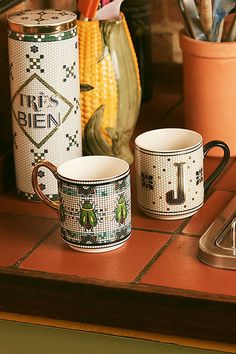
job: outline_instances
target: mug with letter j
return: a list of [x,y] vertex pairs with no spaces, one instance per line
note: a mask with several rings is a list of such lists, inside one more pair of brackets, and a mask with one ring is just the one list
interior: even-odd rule
[[[71,247],[77,250],[87,252],[102,252],[116,249],[124,244],[131,234],[131,214],[130,173],[128,163],[121,159],[115,157],[103,156],[85,156],[66,161],[57,167],[47,161],[41,161],[34,167],[32,175],[32,182],[36,193],[42,201],[57,211],[60,215],[61,235],[64,241]],[[59,202],[51,201],[42,191],[37,177],[39,168],[42,166],[49,169],[57,179],[58,185]]]
[[[165,128],[145,132],[137,137],[135,141],[135,154],[136,174],[137,196],[138,204],[142,211],[147,215],[154,218],[170,220],[186,218],[194,214],[204,204],[204,196],[212,183],[225,167],[230,157],[230,152],[228,147],[224,142],[216,140],[203,144],[202,136],[197,132],[190,130],[178,128]],[[219,164],[204,183],[204,171],[203,164],[204,158],[209,151],[215,147],[223,149],[223,156]]]

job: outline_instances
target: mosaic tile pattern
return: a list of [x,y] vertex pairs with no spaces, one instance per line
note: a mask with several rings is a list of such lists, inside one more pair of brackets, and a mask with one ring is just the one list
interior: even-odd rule
[[123,243],[125,239],[129,237],[131,232],[131,215],[130,176],[128,175],[118,180],[100,184],[96,182],[88,184],[84,184],[70,183],[59,179],[60,209],[61,231],[63,239],[69,243],[82,247],[89,247],[93,248],[108,246],[112,244]]
[[[82,155],[81,136],[81,123],[79,101],[79,91],[78,42],[76,25],[70,29],[62,32],[45,34],[41,33],[34,34],[9,31],[9,56],[11,72],[10,76],[11,86],[13,131],[16,178],[18,193],[28,199],[37,199],[31,184],[31,176],[33,167],[38,161],[46,159],[57,166],[65,161]],[[69,25],[75,18],[75,14],[68,11],[40,10],[18,12],[13,19],[19,25],[23,24],[32,25],[56,26],[57,22],[60,25],[67,21]],[[52,178],[49,171],[43,169],[44,175],[40,181],[45,194],[55,200],[58,196],[56,181]]]
[[191,150],[178,153],[161,153],[149,152],[136,147],[136,166],[137,170],[136,174],[137,188],[138,191],[137,196],[138,203],[142,210],[154,216],[157,215],[172,216],[191,213],[198,209],[202,205],[204,196],[203,171],[203,153],[202,146],[197,146]]

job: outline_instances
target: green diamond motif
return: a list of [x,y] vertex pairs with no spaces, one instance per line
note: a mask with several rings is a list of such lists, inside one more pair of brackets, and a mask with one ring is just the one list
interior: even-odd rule
[[38,75],[35,72],[16,92],[12,99],[12,109],[15,120],[27,138],[38,148],[42,147],[43,144],[55,134],[59,127],[63,124],[70,114],[74,105],[59,93],[50,85]]

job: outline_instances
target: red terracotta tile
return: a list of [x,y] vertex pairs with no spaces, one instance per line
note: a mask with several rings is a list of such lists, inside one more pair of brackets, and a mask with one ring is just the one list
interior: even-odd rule
[[49,218],[57,218],[57,215],[55,211],[49,207],[44,204],[43,202],[39,201],[38,202],[25,200],[17,196],[16,192],[13,190],[9,191],[8,191],[0,196],[0,213],[3,212],[14,214],[24,215],[37,216],[41,216]]
[[21,264],[21,268],[46,272],[73,275],[89,278],[121,282],[131,282],[158,251],[169,239],[169,235],[162,235],[155,233],[133,231],[131,238],[120,248],[116,250],[102,253],[90,254],[76,251],[68,247],[60,237],[59,232],[55,232],[38,248]]
[[176,231],[185,220],[185,219],[169,221],[160,220],[148,217],[140,210],[136,203],[135,195],[132,200],[132,227],[136,229],[149,230],[157,230],[159,231],[172,233]]
[[216,189],[223,190],[232,191],[236,191],[236,160],[235,158],[233,162],[231,165],[224,175],[223,178],[220,179],[215,186]]
[[15,263],[28,252],[32,249],[32,247],[49,233],[55,225],[55,221],[47,219],[37,218],[24,216],[12,215],[2,213],[0,216],[0,259],[0,266],[9,266]]
[[202,208],[198,210],[198,212],[194,215],[183,229],[183,233],[190,234],[198,235],[202,235],[212,223],[219,214],[227,205],[234,195],[234,193],[225,191],[215,191],[209,198],[205,203]]
[[197,257],[199,239],[186,236],[177,236],[171,245],[167,248],[144,276],[141,281],[142,284],[148,284],[158,286],[162,286],[182,289],[228,295],[236,296],[236,275],[235,271],[219,269],[208,266],[199,261]]

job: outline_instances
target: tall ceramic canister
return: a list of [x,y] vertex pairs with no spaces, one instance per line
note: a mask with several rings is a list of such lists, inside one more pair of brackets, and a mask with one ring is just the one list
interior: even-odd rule
[[[82,155],[80,106],[79,101],[80,90],[79,85],[78,42],[76,19],[76,14],[69,11],[48,9],[44,10],[27,10],[13,14],[8,18],[9,30],[9,53],[11,96],[13,140],[16,180],[16,186],[19,194],[23,197],[30,200],[39,200],[32,187],[31,178],[33,167],[41,160],[49,160],[57,165],[65,161]],[[37,174],[40,181],[40,187],[49,198],[53,200],[58,199],[57,184],[48,171],[42,167]]]

